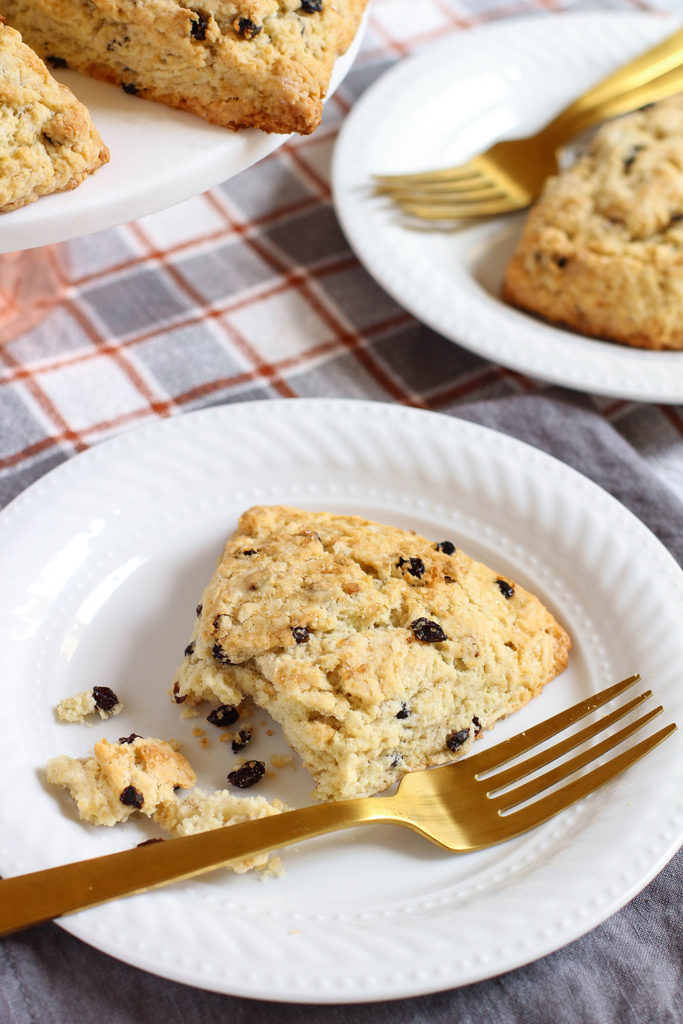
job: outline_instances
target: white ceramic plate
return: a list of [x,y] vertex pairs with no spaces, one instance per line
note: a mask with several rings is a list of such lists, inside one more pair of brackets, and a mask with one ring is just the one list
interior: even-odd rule
[[[569,629],[574,644],[569,667],[533,704],[494,729],[496,742],[638,669],[666,708],[666,720],[683,718],[679,668],[683,660],[683,574],[653,535],[610,496],[559,462],[506,436],[445,416],[376,403],[298,399],[226,406],[135,429],[78,456],[39,481],[0,514],[0,648],[2,699],[0,747],[13,775],[0,804],[0,872],[10,875],[125,848],[152,834],[143,822],[98,829],[77,823],[69,797],[43,783],[42,765],[61,751],[82,757],[102,734],[114,739],[130,732],[180,738],[204,788],[222,787],[233,757],[202,718],[183,720],[167,694],[193,622],[196,602],[239,513],[253,503],[289,503],[313,509],[357,513],[452,541],[539,593]],[[619,779],[551,822],[508,844],[465,856],[448,855],[409,832],[387,827],[357,830],[302,844],[283,853],[284,877],[267,880],[218,872],[193,882],[97,908],[63,920],[61,926],[107,953],[152,972],[208,989],[266,999],[322,1003],[393,998],[449,988],[508,970],[558,948],[599,923],[633,896],[671,858],[683,836],[683,744],[680,732]],[[127,706],[122,715],[91,728],[56,723],[52,710],[59,699],[95,684],[112,686]],[[311,785],[303,769],[283,768],[259,791],[305,804]],[[287,749],[277,729],[268,738],[261,714],[251,756],[263,759]],[[191,728],[206,727],[212,745],[203,751]]]
[[674,30],[670,19],[644,14],[602,12],[513,19],[460,33],[393,67],[357,102],[343,126],[336,148],[333,169],[334,198],[340,222],[356,254],[381,285],[411,313],[449,339],[494,362],[541,379],[597,394],[665,403],[683,401],[683,352],[649,352],[590,339],[547,325],[505,305],[499,296],[503,272],[521,231],[525,214],[493,219],[461,230],[409,229],[386,200],[372,196],[369,186],[371,173],[404,172],[459,163],[498,140],[532,134],[576,96],[617,67]]
[[[75,71],[54,71],[54,77],[68,86],[89,109],[94,122],[110,152],[110,162],[73,191],[54,194],[0,217],[0,254],[58,242],[122,224],[169,207],[201,193],[238,174],[278,148],[292,136],[267,133],[254,129],[235,132],[212,125],[193,115],[123,93],[121,87],[93,80]],[[348,51],[336,62],[327,96],[334,92],[351,68],[360,47],[367,16]]]

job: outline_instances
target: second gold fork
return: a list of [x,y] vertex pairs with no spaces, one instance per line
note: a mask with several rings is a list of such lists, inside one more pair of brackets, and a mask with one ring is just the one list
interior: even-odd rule
[[421,219],[438,220],[477,218],[507,213],[529,206],[539,193],[547,177],[557,172],[560,149],[584,131],[603,121],[665,98],[683,90],[683,29],[654,48],[620,69],[571,104],[535,135],[526,138],[499,142],[485,152],[456,167],[401,175],[374,175],[376,192],[387,195],[406,212]]

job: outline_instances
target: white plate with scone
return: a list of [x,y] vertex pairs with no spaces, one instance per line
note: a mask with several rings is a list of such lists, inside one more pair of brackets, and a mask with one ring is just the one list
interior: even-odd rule
[[[52,76],[67,87],[86,108],[109,153],[109,162],[71,191],[45,195],[40,200],[0,215],[0,254],[56,243],[125,223],[169,207],[197,195],[243,171],[281,146],[291,135],[246,128],[236,131],[203,121],[199,116],[127,93],[118,85],[96,80],[78,72],[50,65]],[[367,19],[366,15],[349,49],[336,61],[327,93],[329,99],[350,69],[359,50]]]
[[[0,656],[2,660],[0,744],[13,776],[0,805],[0,874],[9,876],[133,847],[162,833],[137,812],[112,828],[82,823],[67,792],[48,782],[44,766],[57,755],[84,758],[103,737],[114,743],[132,735],[179,740],[204,792],[223,788],[237,757],[205,716],[184,717],[173,693],[179,665],[198,616],[197,604],[239,516],[253,505],[288,505],[312,511],[357,515],[454,545],[535,594],[572,637],[568,667],[537,697],[477,740],[477,748],[496,743],[638,670],[666,710],[666,722],[683,720],[679,667],[683,658],[683,573],[656,538],[609,494],[552,457],[502,434],[454,418],[389,404],[335,400],[262,401],[218,407],[128,431],[72,459],[37,482],[0,513]],[[683,838],[683,734],[681,730],[618,779],[532,832],[496,847],[461,856],[443,852],[407,830],[378,825],[312,840],[281,851],[282,876],[220,872],[65,917],[59,925],[93,946],[132,965],[189,985],[254,998],[319,1004],[393,999],[465,985],[536,960],[592,929],[630,900],[673,856]],[[269,772],[247,793],[298,805],[312,803],[312,780],[265,712],[255,711],[247,720],[256,733],[244,754],[268,764]],[[120,714],[90,725],[58,721],[57,704],[94,686],[112,689],[124,706]]]
[[526,136],[538,130],[575,97],[610,72],[672,32],[676,26],[670,19],[642,13],[582,12],[547,18],[522,17],[461,32],[396,65],[363,95],[345,121],[337,143],[333,167],[334,199],[340,222],[355,253],[378,282],[411,313],[450,340],[491,361],[537,378],[599,395],[652,402],[673,403],[683,401],[683,351],[652,350],[589,337],[549,323],[506,303],[502,297],[502,279],[525,225],[526,212],[453,227],[406,220],[384,197],[373,195],[371,175],[455,166],[501,139]]

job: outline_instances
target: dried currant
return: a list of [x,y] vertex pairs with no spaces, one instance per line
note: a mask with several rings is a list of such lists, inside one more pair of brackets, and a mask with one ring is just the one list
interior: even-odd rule
[[406,559],[401,556],[397,564],[398,568],[403,569],[405,565],[409,567],[405,569],[405,571],[416,578],[421,578],[425,572],[425,566],[422,560],[417,557],[410,557]]
[[475,734],[474,732],[475,737],[481,734],[483,728],[480,721],[477,716],[473,716],[472,722],[475,728]]
[[137,95],[138,91],[138,87],[135,83],[129,82],[122,82],[121,86],[124,92],[131,95]]
[[634,145],[623,160],[623,168],[625,173],[629,173],[638,153],[645,147],[642,145]]
[[119,703],[119,699],[115,692],[110,688],[105,686],[94,686],[92,692],[96,707],[104,711],[110,711]]
[[395,717],[398,719],[406,719],[410,717],[411,711],[405,703],[402,703],[401,708]]
[[122,804],[138,809],[142,808],[144,801],[143,794],[133,786],[129,785],[124,788],[120,794],[119,799]]
[[45,57],[45,61],[51,68],[56,69],[63,69],[68,68],[68,63],[64,58],[56,56],[49,55]]
[[239,717],[239,712],[233,705],[227,704],[222,704],[211,711],[207,717],[207,721],[213,725],[222,728],[227,727],[235,723]]
[[297,626],[291,629],[292,634],[296,643],[300,644],[308,642],[310,635],[309,631],[307,627]]
[[561,269],[565,267],[568,261],[566,256],[555,256],[554,261],[557,267]]
[[173,696],[175,703],[179,704],[183,703],[186,699],[186,695],[180,695],[180,685],[178,681],[175,681],[173,687]]
[[215,660],[223,664],[228,665],[232,664],[230,659],[219,643],[215,643],[212,648],[212,654]]
[[137,847],[143,847],[162,842],[165,840],[159,836],[154,838],[150,838],[137,844],[136,843]]
[[261,761],[253,760],[245,762],[238,768],[229,773],[227,777],[228,781],[234,786],[238,788],[249,788],[259,782],[263,777],[265,773],[265,763]]
[[196,611],[196,615],[198,618],[201,614],[203,609],[203,605],[204,604],[200,603],[196,605],[195,613]]
[[120,737],[118,741],[120,745],[121,744],[131,744],[136,738],[140,738],[139,734],[132,733],[126,737]]
[[454,731],[447,735],[445,742],[447,748],[452,751],[456,751],[468,740],[470,733],[469,727],[458,731]]
[[184,654],[186,657],[190,656],[194,653],[195,649],[195,641],[191,641],[184,649]]
[[231,743],[231,748],[234,753],[237,753],[246,747],[253,737],[253,728],[249,727],[241,730],[236,734]]
[[206,36],[206,30],[208,26],[208,19],[201,11],[194,11],[197,20],[191,20],[190,31],[191,37],[199,41],[205,40]]
[[251,40],[261,32],[262,26],[256,24],[247,18],[238,18],[235,28],[239,35],[248,40]]
[[323,0],[301,0],[301,5],[300,9],[306,13],[312,13],[321,12],[323,8]]
[[436,643],[446,641],[448,638],[441,626],[437,623],[424,617],[420,617],[412,622],[410,625],[417,639],[427,643]]
[[502,594],[506,599],[510,599],[514,593],[514,585],[501,578],[497,578],[495,581],[499,588]]
[[257,549],[248,549],[244,550],[241,552],[243,556],[251,556],[257,553]]
[[447,555],[451,555],[455,553],[456,547],[452,542],[448,541],[440,541],[435,544],[436,550],[441,552]]

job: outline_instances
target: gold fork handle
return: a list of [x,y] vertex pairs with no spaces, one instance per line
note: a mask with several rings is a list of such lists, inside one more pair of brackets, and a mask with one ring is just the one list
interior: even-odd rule
[[630,92],[663,75],[680,65],[683,60],[683,28],[668,37],[662,42],[612,73],[595,86],[587,91],[562,112],[546,127],[550,134],[558,124],[583,117],[587,112],[596,108],[618,96]]
[[0,935],[4,935],[60,916],[179,880],[187,879],[216,868],[302,840],[339,830],[370,823],[388,823],[405,824],[398,810],[397,798],[361,798],[315,805],[190,836],[154,843],[147,846],[35,872],[0,881]]
[[683,90],[683,64],[654,80],[647,82],[623,94],[615,95],[598,107],[588,108],[575,114],[571,120],[567,119],[562,122],[556,122],[553,130],[548,126],[547,133],[559,144],[604,121],[635,110],[647,104],[657,102]]

